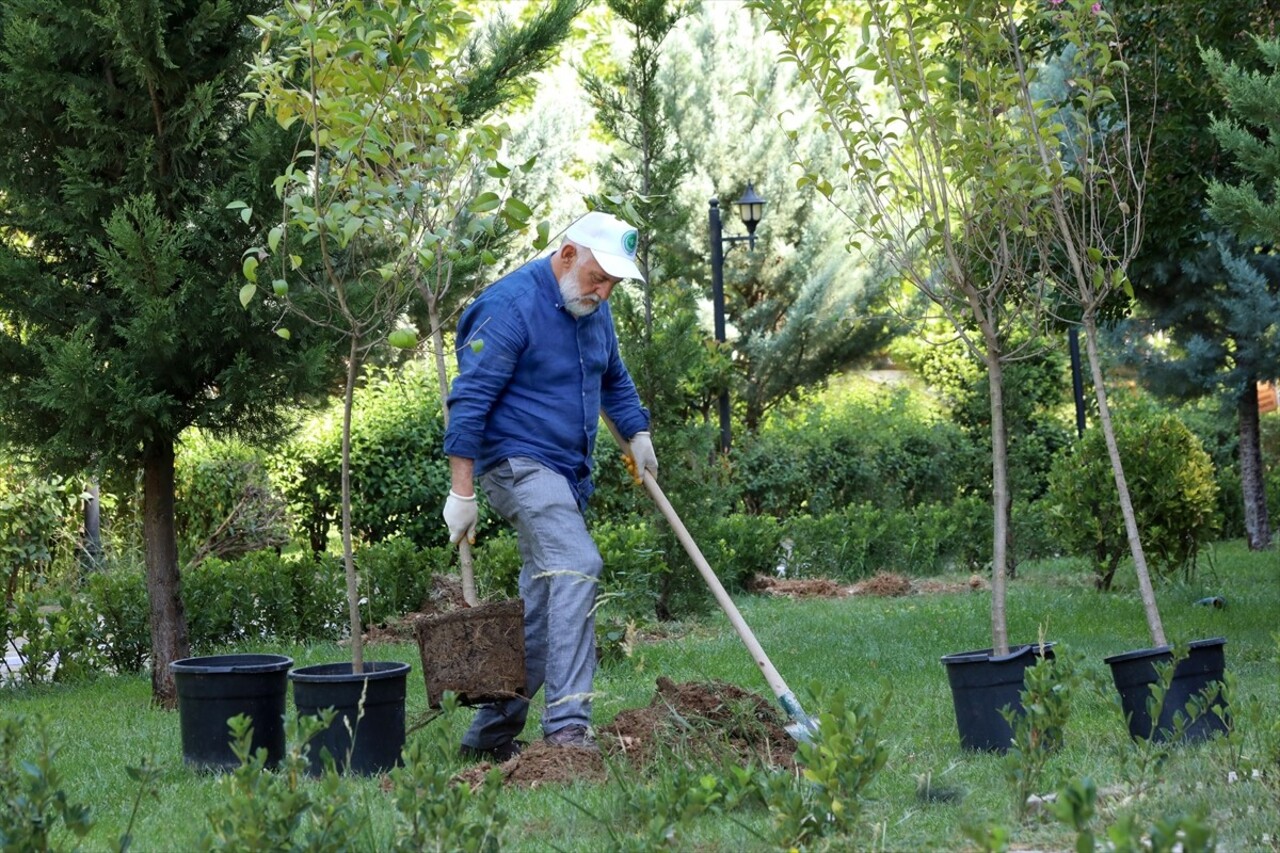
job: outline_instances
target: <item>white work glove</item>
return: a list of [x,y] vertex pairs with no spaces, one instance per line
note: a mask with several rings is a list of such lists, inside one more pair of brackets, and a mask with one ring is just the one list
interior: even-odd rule
[[646,431],[642,431],[635,434],[629,441],[630,449],[630,456],[625,459],[626,466],[638,485],[643,483],[643,472],[648,471],[656,481],[658,469],[658,464],[650,433]]
[[462,496],[455,493],[451,490],[446,501],[442,514],[448,528],[451,544],[457,544],[465,535],[470,544],[474,544],[478,519],[478,511],[475,495],[469,496]]

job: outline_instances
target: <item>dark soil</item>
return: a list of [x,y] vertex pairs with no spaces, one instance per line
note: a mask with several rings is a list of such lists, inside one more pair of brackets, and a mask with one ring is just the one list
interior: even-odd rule
[[[599,752],[534,742],[516,757],[500,765],[505,783],[527,787],[577,781],[604,782],[609,765],[625,764],[641,772],[656,762],[696,760],[743,765],[753,763],[786,768],[795,768],[795,744],[784,728],[785,720],[769,701],[734,685],[718,681],[675,683],[664,677],[657,680],[657,690],[648,707],[626,710],[597,732]],[[457,775],[458,782],[479,786],[493,765],[484,761]]]

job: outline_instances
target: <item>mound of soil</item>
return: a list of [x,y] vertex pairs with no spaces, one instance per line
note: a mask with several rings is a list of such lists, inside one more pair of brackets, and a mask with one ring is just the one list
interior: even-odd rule
[[[607,778],[607,765],[623,762],[641,770],[658,760],[672,759],[681,760],[696,759],[743,764],[753,761],[772,767],[795,768],[795,743],[784,729],[784,720],[766,699],[731,684],[716,681],[676,683],[664,677],[657,679],[657,690],[647,707],[621,711],[613,722],[597,731],[600,752],[552,746],[540,741],[529,745],[518,756],[500,765],[505,784],[532,787],[543,784],[579,781],[602,782]],[[456,781],[478,787],[494,765],[483,761],[456,776]]]
[[956,581],[936,579],[911,579],[898,573],[881,571],[872,577],[847,586],[825,578],[799,579],[778,578],[762,575],[753,576],[747,583],[748,590],[758,593],[798,598],[839,598],[849,596],[866,596],[895,597],[916,594],[950,594],[989,589],[989,582],[978,574],[970,575],[967,581]]
[[820,578],[806,579],[777,578],[764,575],[756,575],[747,582],[747,587],[753,592],[797,598],[821,597],[826,598],[841,597],[848,594],[848,589],[829,579]]
[[907,595],[913,592],[911,580],[899,574],[887,572],[880,572],[872,577],[854,585],[851,591],[856,595],[870,595],[892,597]]

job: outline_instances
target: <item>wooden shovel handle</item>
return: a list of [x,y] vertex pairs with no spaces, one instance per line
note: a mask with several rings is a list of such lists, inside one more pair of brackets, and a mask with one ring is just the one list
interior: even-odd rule
[[470,544],[465,534],[458,542],[460,571],[461,575],[463,597],[466,604],[470,607],[475,607],[479,604],[475,588],[472,553]]
[[[644,486],[674,531],[680,543],[687,553],[763,674],[770,688],[786,707],[788,701],[794,702],[793,695],[756,638],[676,512],[649,471],[640,471]],[[622,437],[611,420],[601,412],[601,416],[625,455],[630,455],[629,443]]]

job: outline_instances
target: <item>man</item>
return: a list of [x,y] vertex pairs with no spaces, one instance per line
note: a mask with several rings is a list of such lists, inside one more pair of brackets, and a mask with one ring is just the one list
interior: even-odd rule
[[[613,216],[594,211],[573,223],[556,253],[531,262],[488,287],[460,317],[457,339],[459,369],[448,399],[450,416],[444,446],[451,466],[451,488],[443,513],[452,542],[474,541],[477,518],[474,485],[477,477],[492,507],[516,527],[522,564],[518,588],[525,607],[526,690],[529,697],[545,686],[544,737],[552,745],[596,749],[590,729],[595,650],[593,608],[603,560],[587,531],[582,513],[593,488],[591,477],[592,454],[602,409],[630,444],[634,474],[658,471],[649,431],[649,416],[619,355],[618,342],[607,300],[621,279],[643,279],[635,261],[638,231]],[[481,707],[462,742],[463,756],[503,761],[519,753],[529,700],[516,698]]]

